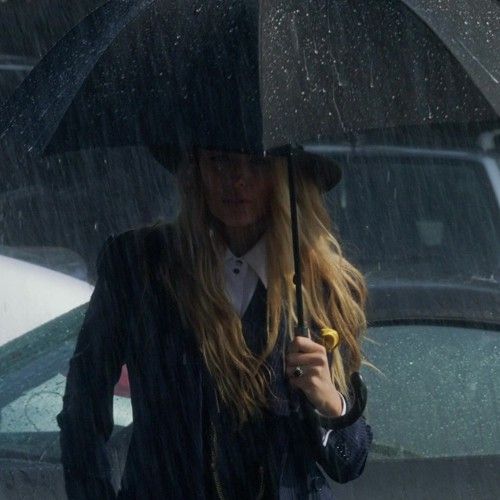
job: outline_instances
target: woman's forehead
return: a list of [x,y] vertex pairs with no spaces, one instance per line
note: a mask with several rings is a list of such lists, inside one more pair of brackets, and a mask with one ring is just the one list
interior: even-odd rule
[[224,158],[228,158],[238,160],[253,160],[274,161],[280,158],[260,153],[252,153],[235,151],[215,150],[200,149],[198,152],[198,155],[203,158],[211,159]]

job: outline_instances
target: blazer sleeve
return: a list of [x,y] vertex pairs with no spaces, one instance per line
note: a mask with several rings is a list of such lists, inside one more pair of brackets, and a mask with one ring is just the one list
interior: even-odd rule
[[[364,416],[362,416],[349,426],[339,428],[338,419],[323,415],[315,409],[302,396],[302,405],[299,411],[300,419],[299,432],[306,443],[315,460],[332,480],[341,483],[345,483],[359,477],[363,472],[373,437],[372,431]],[[346,414],[351,409],[353,398],[352,390],[347,395],[343,395],[346,405]],[[328,359],[330,366],[333,360],[332,354],[328,352]],[[343,358],[347,357],[348,353],[342,351]]]
[[[371,429],[363,415],[349,426],[339,428],[337,418],[324,417],[316,412],[303,395],[296,398],[301,402],[296,406],[297,410],[291,414],[292,433],[302,444],[305,455],[321,466],[324,472],[333,480],[340,483],[345,483],[359,477],[363,472],[371,443],[373,438]],[[347,412],[351,405],[347,399]]]
[[125,287],[123,281],[124,268],[120,266],[120,259],[117,242],[110,236],[100,251],[97,261],[98,277],[78,338],[75,350],[69,364],[69,370],[63,402],[63,408],[57,419],[60,429],[61,459],[63,466],[67,495],[69,499],[110,499],[116,496],[111,481],[111,472],[105,445],[111,434],[113,427],[113,395],[114,387],[118,380],[124,359],[124,338],[122,325],[126,308]]
[[[318,415],[319,434],[321,441],[320,448],[322,452],[319,455],[318,463],[333,480],[340,483],[344,483],[355,479],[361,475],[364,469],[369,451],[373,438],[372,431],[364,416],[362,416],[352,424],[343,428],[337,429],[335,425],[335,419]],[[347,412],[350,408],[349,398],[346,398]]]

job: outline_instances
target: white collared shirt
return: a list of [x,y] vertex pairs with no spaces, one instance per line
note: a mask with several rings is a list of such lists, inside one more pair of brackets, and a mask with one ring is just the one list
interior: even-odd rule
[[[267,290],[267,256],[265,238],[261,237],[257,243],[246,253],[240,257],[235,256],[228,247],[226,249],[224,259],[224,271],[226,292],[233,307],[241,318],[245,312],[252,298],[260,279]],[[341,393],[342,408],[341,417],[346,413],[346,401]],[[328,438],[329,432],[325,436],[323,442],[325,446]]]
[[241,257],[236,257],[227,247],[224,257],[224,268],[226,292],[236,312],[242,317],[248,306],[255,291],[259,278],[267,290],[267,276],[266,263],[267,261],[265,239],[262,237],[250,250]]

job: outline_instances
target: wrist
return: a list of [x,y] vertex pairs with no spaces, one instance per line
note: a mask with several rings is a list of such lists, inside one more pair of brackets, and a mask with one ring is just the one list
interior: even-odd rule
[[334,388],[331,394],[331,397],[327,399],[325,403],[321,408],[317,408],[317,412],[323,416],[329,418],[333,418],[341,416],[345,413],[345,401],[340,393]]

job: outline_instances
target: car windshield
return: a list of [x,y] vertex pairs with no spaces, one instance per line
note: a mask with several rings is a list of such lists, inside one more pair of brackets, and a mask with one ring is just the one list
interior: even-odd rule
[[448,326],[410,325],[395,326],[379,326],[369,330],[369,340],[365,347],[370,361],[381,371],[366,370],[365,374],[373,388],[373,403],[369,405],[367,414],[378,430],[374,451],[383,457],[396,459],[416,457],[426,458],[447,457],[460,457],[472,455],[498,455],[500,451],[500,430],[497,420],[491,419],[500,396],[500,386],[495,381],[500,369],[500,332]]

